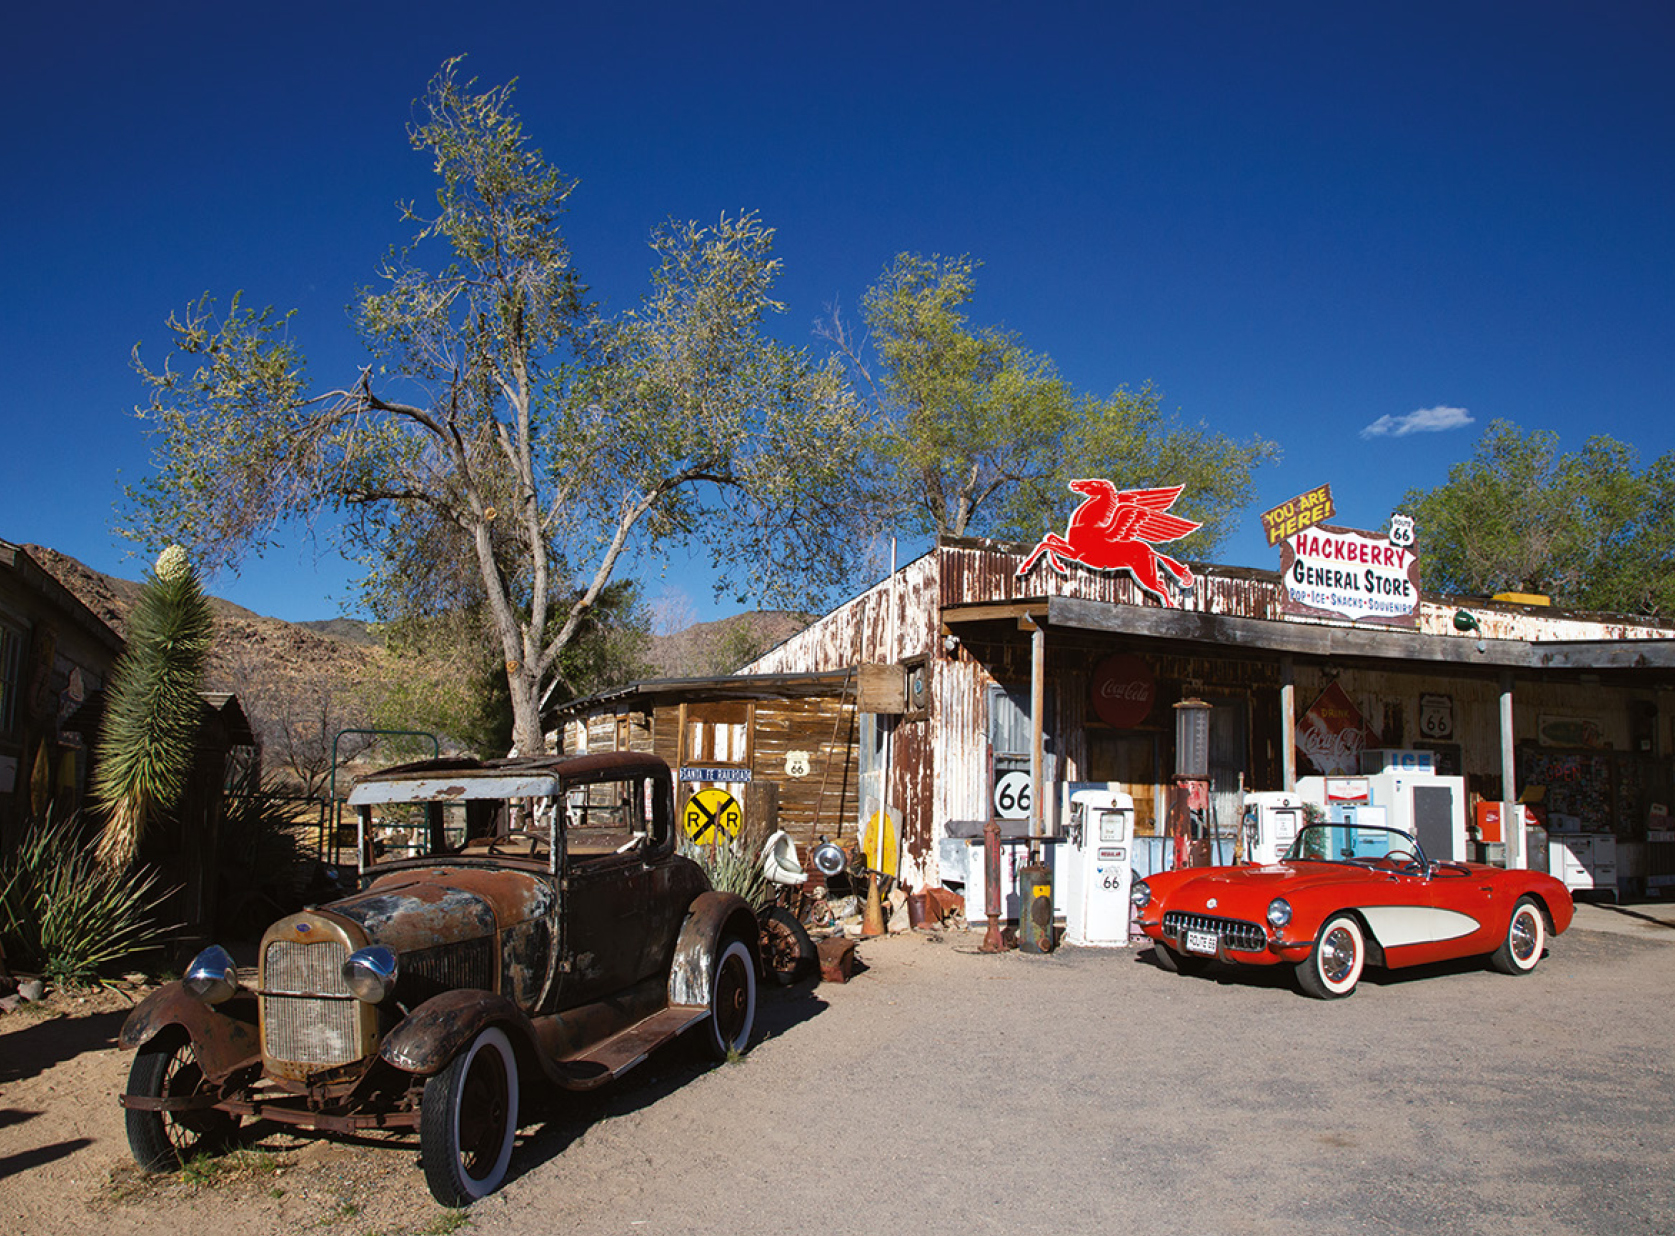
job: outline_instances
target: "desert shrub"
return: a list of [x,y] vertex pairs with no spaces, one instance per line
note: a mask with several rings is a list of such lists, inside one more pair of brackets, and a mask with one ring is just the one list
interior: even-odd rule
[[172,928],[158,925],[155,916],[168,891],[158,889],[159,873],[146,868],[116,869],[98,861],[96,840],[84,840],[78,816],[55,821],[50,816],[32,823],[12,850],[0,858],[0,938],[9,966],[39,972],[52,982],[72,985],[97,983],[101,969],[157,947]]

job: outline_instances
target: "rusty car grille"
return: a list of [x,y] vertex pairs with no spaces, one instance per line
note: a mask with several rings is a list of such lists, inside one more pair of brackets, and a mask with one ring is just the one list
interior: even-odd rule
[[331,996],[350,996],[341,976],[341,967],[350,954],[347,945],[334,939],[307,945],[285,940],[276,940],[269,943],[264,957],[263,986],[266,992],[277,994]]
[[1164,931],[1178,940],[1189,930],[1216,933],[1226,949],[1254,952],[1264,951],[1267,943],[1266,933],[1260,925],[1245,921],[1179,911],[1169,911],[1164,916]]
[[341,968],[349,953],[346,944],[333,940],[307,945],[285,939],[270,941],[263,956],[261,1006],[264,1052],[272,1059],[316,1066],[342,1065],[361,1058],[363,1033],[360,1004],[349,992],[341,977]]

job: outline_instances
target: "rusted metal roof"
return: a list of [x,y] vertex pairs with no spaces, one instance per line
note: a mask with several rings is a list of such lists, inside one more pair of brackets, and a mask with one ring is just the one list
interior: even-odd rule
[[580,782],[639,772],[669,777],[668,765],[658,757],[637,753],[606,752],[569,758],[541,757],[487,761],[448,759],[420,762],[381,770],[360,778],[347,800],[353,806],[381,803],[544,797],[556,794],[562,782]]

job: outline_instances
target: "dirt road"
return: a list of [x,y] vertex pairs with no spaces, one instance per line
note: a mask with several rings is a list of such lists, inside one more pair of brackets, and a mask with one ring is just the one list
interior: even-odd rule
[[[471,1233],[1093,1232],[1644,1233],[1675,1231],[1675,1096],[1666,998],[1675,987],[1675,948],[1658,938],[1573,929],[1532,977],[1515,980],[1463,965],[1393,979],[1374,971],[1353,999],[1329,1004],[1303,999],[1278,978],[1178,977],[1158,971],[1146,950],[983,957],[977,933],[902,937],[866,944],[867,972],[849,984],[769,996],[761,1013],[764,1036],[742,1063],[703,1071],[677,1050],[616,1091],[556,1107],[547,1123],[526,1128],[507,1188],[468,1212]],[[449,1231],[463,1222],[429,1202],[411,1145],[314,1143],[262,1129],[235,1170],[198,1183],[144,1180],[128,1169],[116,1094],[128,1059],[104,1046],[121,1021],[116,1012],[17,1029],[0,1018],[0,1229],[39,1236],[212,1230],[219,1236],[320,1231],[393,1235]]]

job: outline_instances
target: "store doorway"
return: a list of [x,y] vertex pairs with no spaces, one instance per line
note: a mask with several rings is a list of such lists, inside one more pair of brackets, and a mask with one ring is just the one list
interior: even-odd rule
[[1161,787],[1156,734],[1150,731],[1088,730],[1088,780],[1116,782],[1122,791],[1130,795],[1135,803],[1135,836],[1158,835],[1158,822],[1161,818],[1160,797]]

